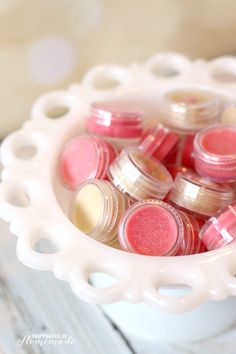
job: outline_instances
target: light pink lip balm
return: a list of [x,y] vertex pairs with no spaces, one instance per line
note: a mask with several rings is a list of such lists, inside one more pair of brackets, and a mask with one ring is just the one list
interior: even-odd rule
[[226,246],[232,243],[232,242],[236,242],[236,201],[223,209],[218,213],[207,221],[201,229],[199,236],[202,241],[205,245],[208,250],[212,250]]
[[111,144],[93,136],[78,136],[67,143],[60,157],[60,173],[63,182],[69,189],[75,190],[80,184],[88,179],[94,178],[101,179],[106,179],[108,169],[111,163],[117,155],[115,148]]
[[231,182],[236,181],[236,125],[231,125],[220,124],[206,128],[198,133],[195,137],[194,142],[194,150],[195,168],[198,173],[203,176],[207,176],[215,181],[222,182]]

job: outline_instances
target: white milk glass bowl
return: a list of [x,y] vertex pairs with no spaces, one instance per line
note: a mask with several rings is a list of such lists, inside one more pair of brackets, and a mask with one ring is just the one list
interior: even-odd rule
[[[236,321],[236,245],[201,254],[178,257],[152,257],[130,254],[97,242],[79,231],[68,218],[68,209],[71,193],[61,183],[58,172],[58,161],[62,148],[68,140],[84,131],[85,122],[91,102],[102,100],[125,101],[138,104],[147,111],[147,125],[158,121],[161,98],[166,91],[178,87],[211,90],[226,104],[236,101],[236,80],[225,80],[223,75],[216,75],[217,70],[228,73],[236,67],[236,58],[226,57],[211,61],[197,60],[192,62],[187,58],[177,53],[161,53],[142,64],[133,64],[127,67],[112,64],[95,67],[88,72],[81,83],[71,85],[68,90],[51,92],[44,95],[35,102],[32,111],[32,119],[26,122],[21,129],[9,135],[2,144],[1,157],[3,168],[0,189],[0,216],[10,223],[10,229],[17,237],[17,256],[27,266],[39,270],[52,271],[58,279],[68,281],[74,293],[80,298],[88,302],[102,305],[105,311],[119,327],[129,335],[152,341],[187,342],[209,337],[217,334],[233,325]],[[54,245],[54,249],[46,253],[39,252],[36,246],[41,239],[47,239]]]

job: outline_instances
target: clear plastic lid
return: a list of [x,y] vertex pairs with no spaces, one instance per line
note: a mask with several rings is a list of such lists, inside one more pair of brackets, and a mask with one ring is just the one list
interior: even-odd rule
[[236,201],[223,209],[214,216],[207,221],[201,229],[199,235],[203,243],[204,243],[208,250],[211,250],[223,247],[231,243],[236,241]]
[[162,163],[152,158],[137,148],[133,147],[128,147],[121,152],[111,165],[109,170],[108,175],[113,184],[123,193],[129,197],[133,201],[148,199],[150,198],[163,199],[171,188],[173,180],[169,172]]
[[176,147],[180,139],[179,135],[176,134],[172,132],[166,127],[161,124],[158,124],[147,132],[144,137],[141,141],[139,145],[139,149],[143,151],[152,156],[160,161],[163,161]]
[[176,89],[166,93],[163,99],[161,113],[161,118],[162,122],[173,130],[183,134],[193,134],[206,126],[219,120],[219,100],[214,95],[207,91],[195,89]]
[[90,117],[89,115],[86,125],[87,130],[94,133],[110,137],[123,138],[137,138],[142,136],[143,130],[143,125],[144,111],[139,107],[135,105],[127,103],[121,102],[96,102],[91,105]]
[[195,172],[184,172],[182,173],[178,173],[176,177],[172,188],[169,197],[169,201],[185,209],[190,212],[195,213],[201,216],[208,217],[212,216],[218,211],[230,203],[231,203],[234,198],[234,192],[232,188],[227,184],[218,184],[213,182],[207,178],[198,176]]

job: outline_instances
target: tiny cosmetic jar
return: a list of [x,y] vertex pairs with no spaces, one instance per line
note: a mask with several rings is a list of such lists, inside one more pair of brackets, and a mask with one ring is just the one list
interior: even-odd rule
[[141,150],[158,160],[161,161],[165,160],[177,147],[178,143],[180,139],[178,134],[172,132],[161,124],[158,124],[153,128],[147,131],[143,139],[140,141],[139,148]]
[[195,137],[194,142],[194,152],[195,168],[199,175],[206,176],[217,182],[232,182],[236,181],[236,126],[234,125],[217,124],[213,126],[206,128],[198,133]]
[[120,149],[128,145],[134,145],[138,144],[143,134],[144,120],[144,111],[140,107],[126,103],[116,102],[96,102],[91,105],[90,114],[87,120],[86,125],[86,129],[88,133],[97,135],[113,143]]
[[113,162],[109,168],[108,175],[111,182],[125,195],[133,202],[148,199],[164,199],[173,184],[173,180],[170,174],[164,165],[160,162],[154,159],[137,148],[133,147],[129,147],[122,150],[122,151]]
[[231,243],[236,241],[236,201],[223,209],[214,216],[209,219],[203,226],[200,231],[199,236],[202,241],[205,245],[208,250],[212,250],[226,246]]
[[61,155],[59,168],[62,181],[69,189],[75,190],[83,182],[91,178],[106,179],[108,169],[111,163],[117,155],[116,149],[109,143],[95,136],[78,136],[68,142],[64,148]]
[[217,98],[209,92],[201,90],[191,89],[176,89],[166,93],[162,101],[161,115],[160,116],[162,123],[174,132],[179,134],[181,138],[178,148],[174,154],[170,156],[169,164],[175,164],[178,166],[185,166],[189,168],[194,168],[193,151],[193,144],[194,136],[198,131],[206,126],[219,120],[219,103]]
[[162,201],[156,200],[147,200],[142,202],[138,202],[132,205],[124,214],[120,222],[118,235],[121,247],[125,250],[129,252],[152,256],[169,256],[184,255],[202,252],[205,249],[198,236],[201,224],[192,216],[178,211],[170,205]]
[[114,244],[117,240],[117,231],[119,222],[126,209],[128,208],[130,204],[129,200],[116,189],[112,185],[110,182],[101,180],[91,179],[81,184],[74,194],[69,210],[70,218],[74,225],[83,232],[92,238],[100,242],[107,244]]
[[227,205],[233,201],[234,197],[234,190],[227,184],[217,184],[206,178],[198,176],[195,172],[186,172],[184,173],[178,173],[176,177],[172,188],[169,194],[169,203],[180,209],[197,216],[201,218],[207,219],[213,215]]
[[184,255],[188,255],[200,253],[207,251],[205,246],[202,242],[199,237],[199,233],[201,228],[204,223],[205,222],[201,219],[197,218],[190,214],[182,211],[178,210],[180,216],[182,220],[184,227],[184,239],[182,243],[180,244],[180,248],[177,254],[175,254],[179,256]]
[[176,89],[166,93],[163,99],[161,113],[161,120],[166,126],[182,135],[190,135],[194,134],[201,129],[219,120],[219,101],[214,95],[204,90],[188,89]]

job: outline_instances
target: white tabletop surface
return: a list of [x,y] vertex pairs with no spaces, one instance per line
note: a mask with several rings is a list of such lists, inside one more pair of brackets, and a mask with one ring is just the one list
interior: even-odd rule
[[[6,223],[0,221],[0,354],[119,354],[223,354],[236,354],[236,327],[218,337],[199,343],[184,345],[151,345],[147,343],[142,343],[127,339],[124,333],[120,332],[105,316],[99,307],[81,302],[72,292],[67,283],[59,281],[50,273],[31,270],[20,263],[16,256],[15,249],[15,236],[11,235]],[[32,338],[36,334],[53,334],[60,335],[64,334],[69,341],[63,344],[39,344]],[[31,339],[33,343],[22,343],[25,337]]]

